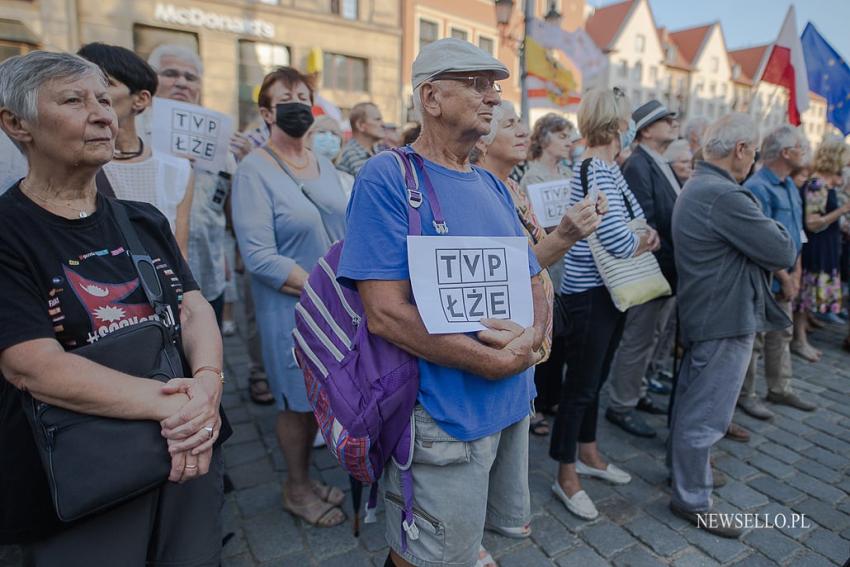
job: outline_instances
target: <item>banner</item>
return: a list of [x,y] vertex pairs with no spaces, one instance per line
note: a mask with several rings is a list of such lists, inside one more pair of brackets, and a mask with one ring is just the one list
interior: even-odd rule
[[528,261],[528,240],[524,237],[408,236],[408,260],[411,284],[418,311],[429,333],[434,334],[475,332],[486,328],[478,322],[485,318],[511,320],[526,328],[533,324],[533,308]]

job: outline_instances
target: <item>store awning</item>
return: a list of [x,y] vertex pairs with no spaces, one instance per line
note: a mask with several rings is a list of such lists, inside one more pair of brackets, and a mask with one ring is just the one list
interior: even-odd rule
[[0,40],[30,44],[36,46],[40,44],[40,40],[26,25],[19,21],[6,19],[0,19]]

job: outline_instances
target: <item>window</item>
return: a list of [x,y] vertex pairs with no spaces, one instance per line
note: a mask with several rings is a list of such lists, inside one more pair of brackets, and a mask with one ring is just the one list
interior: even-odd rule
[[277,67],[290,65],[290,51],[288,47],[281,45],[244,40],[239,40],[238,44],[239,54],[239,129],[241,130],[259,123],[259,116],[256,97],[265,75]]
[[639,60],[633,67],[633,76],[635,80],[639,82],[642,81],[643,73],[643,69],[642,64]]
[[619,76],[624,78],[628,77],[628,62],[625,60],[621,60],[619,70]]
[[461,40],[468,41],[468,32],[462,29],[452,27],[450,34],[452,38]]
[[368,60],[361,58],[325,52],[324,54],[323,85],[326,88],[354,92],[368,92]]
[[632,98],[631,102],[633,106],[637,106],[637,105],[641,104],[642,92],[640,89],[634,89],[632,93]]
[[483,36],[479,36],[478,43],[479,48],[491,55],[495,55],[495,43],[493,39],[488,37]]
[[725,97],[727,94],[727,85],[726,83],[722,83],[720,88],[720,92],[723,97]]
[[419,21],[419,48],[420,50],[429,44],[439,39],[438,35],[439,31],[439,27],[437,23],[421,19]]
[[349,20],[357,20],[359,15],[359,0],[331,0],[331,9],[333,13]]
[[716,96],[716,95],[717,88],[716,83],[712,82],[709,86],[709,95],[712,97]]
[[24,43],[0,40],[0,62],[13,56],[25,54],[33,48],[31,45]]
[[646,37],[642,34],[637,34],[635,37],[635,51],[638,53],[643,53],[645,49]]
[[715,56],[711,58],[710,63],[710,68],[712,72],[718,72],[719,68],[719,58]]
[[658,68],[655,66],[651,66],[649,69],[649,77],[652,83],[656,84],[658,80]]
[[141,57],[146,60],[152,51],[158,46],[164,44],[177,44],[188,48],[199,54],[199,42],[197,33],[148,26],[134,23],[133,32],[134,51]]

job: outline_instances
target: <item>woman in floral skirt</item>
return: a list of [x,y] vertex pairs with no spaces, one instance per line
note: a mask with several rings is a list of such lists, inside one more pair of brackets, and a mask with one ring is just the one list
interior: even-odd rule
[[[840,246],[841,238],[838,220],[846,213],[850,212],[850,201],[839,207],[836,189],[842,186],[842,169],[850,159],[850,147],[841,140],[830,140],[821,144],[816,153],[813,165],[814,174],[804,186],[802,192],[806,238],[802,253],[802,282],[797,311],[806,312],[836,317],[841,310]],[[819,358],[818,353],[808,342],[804,325],[795,323],[795,337],[791,348],[809,360]]]

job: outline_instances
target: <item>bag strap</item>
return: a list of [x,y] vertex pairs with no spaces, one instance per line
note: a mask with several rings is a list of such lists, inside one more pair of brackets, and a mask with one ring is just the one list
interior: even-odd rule
[[404,166],[404,175],[408,192],[408,206],[418,210],[422,203],[422,195],[419,191],[417,169],[421,172],[424,183],[425,192],[434,217],[433,226],[438,234],[448,234],[448,227],[442,214],[440,203],[425,167],[423,158],[408,147],[406,148],[393,148],[389,150],[400,159]]
[[95,180],[97,192],[107,197],[114,199],[117,197],[103,168],[101,168],[96,175]]
[[[580,169],[580,180],[584,196],[588,196],[588,189],[589,185],[588,180],[588,171],[593,158],[586,158],[582,163]],[[632,207],[627,195],[620,188],[619,190],[631,220],[636,218]]]
[[153,261],[142,244],[128,216],[125,205],[118,200],[104,200],[111,209],[121,232],[128,247],[128,252],[139,277],[145,296],[159,318],[167,327],[171,327],[171,319],[168,315],[168,306],[165,301],[162,287]]
[[408,235],[421,235],[421,220],[419,212],[423,199],[422,194],[419,190],[419,180],[417,176],[413,174],[408,160],[393,148],[387,151],[396,161],[400,169],[401,174],[405,181],[408,198],[407,199],[408,225]]

